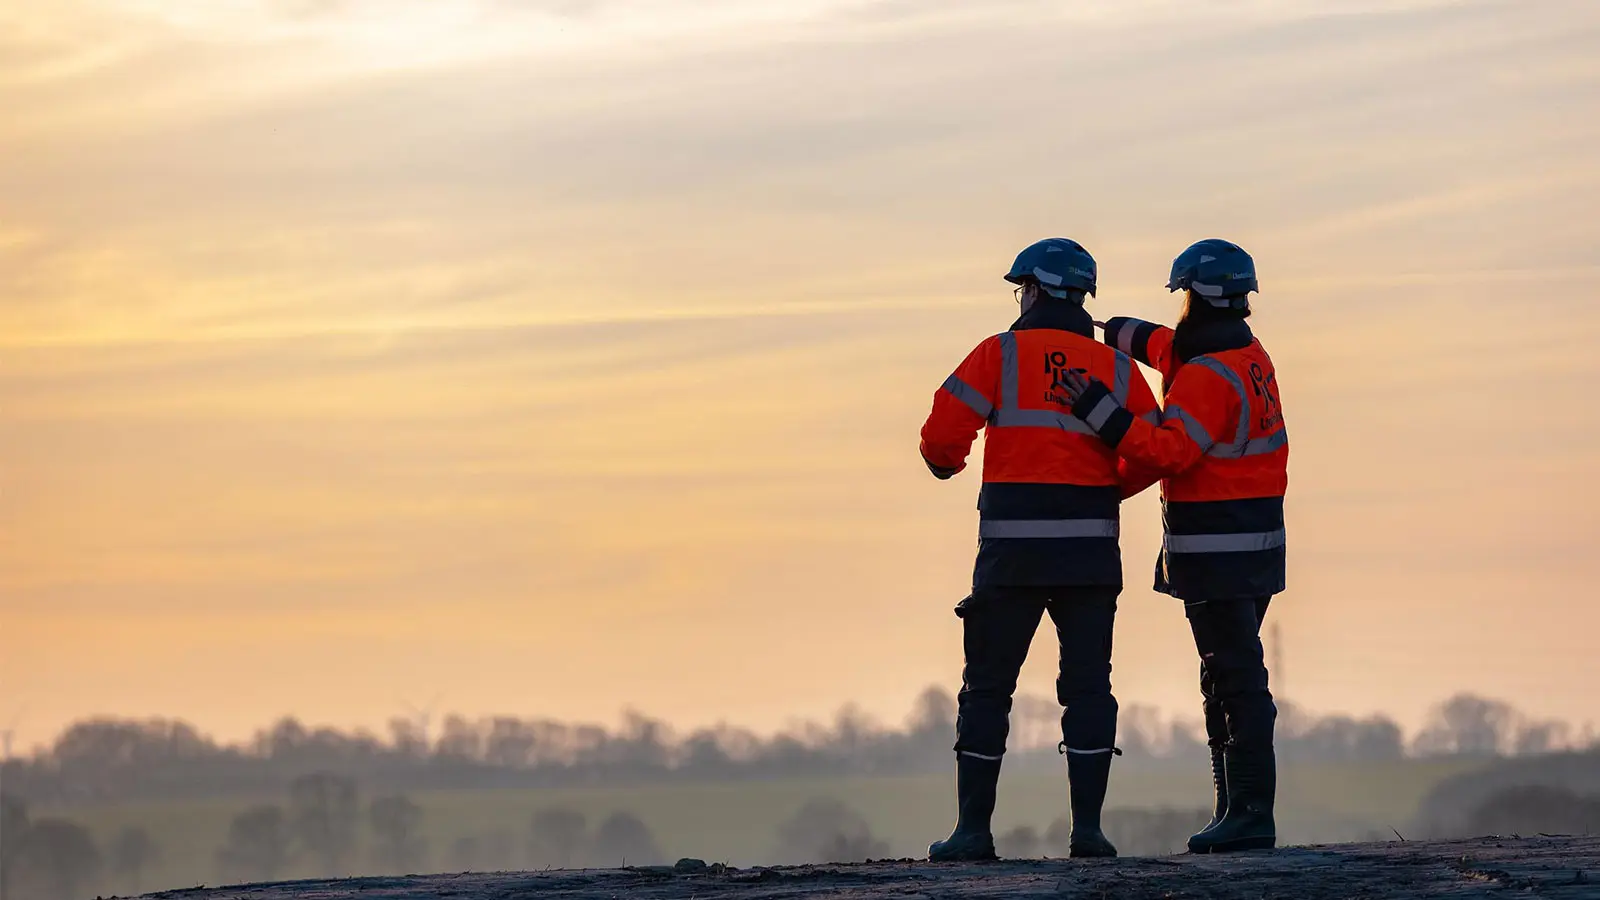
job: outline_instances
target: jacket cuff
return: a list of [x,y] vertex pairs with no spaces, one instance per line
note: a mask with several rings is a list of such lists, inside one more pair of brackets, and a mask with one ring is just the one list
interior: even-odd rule
[[1157,324],[1129,317],[1114,317],[1107,320],[1103,334],[1104,343],[1117,349],[1141,363],[1147,365],[1153,365],[1149,359],[1148,346],[1150,337],[1163,326]]
[[960,472],[965,467],[965,463],[952,468],[943,467],[935,464],[924,456],[923,458],[926,465],[932,474],[940,480],[947,480]]
[[1096,378],[1072,406],[1072,414],[1087,423],[1106,444],[1114,448],[1119,444],[1131,426],[1133,415],[1117,401],[1108,387]]

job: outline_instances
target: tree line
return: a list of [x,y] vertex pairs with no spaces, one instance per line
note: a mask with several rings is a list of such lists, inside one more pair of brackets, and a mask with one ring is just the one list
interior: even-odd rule
[[[288,717],[239,743],[221,743],[181,720],[96,718],[72,724],[50,744],[0,767],[0,780],[10,794],[53,807],[134,799],[271,794],[308,774],[332,771],[355,777],[374,790],[392,793],[423,789],[567,786],[816,775],[901,774],[947,769],[956,701],[948,692],[934,687],[923,693],[901,727],[886,727],[847,707],[828,724],[809,723],[769,737],[728,725],[680,733],[663,721],[631,712],[617,728],[542,719],[446,717],[436,736],[411,719],[394,719],[385,735],[310,726]],[[1437,706],[1426,726],[1410,737],[1388,716],[1318,715],[1281,703],[1278,750],[1285,759],[1313,761],[1371,761],[1415,756],[1536,754],[1594,743],[1594,735],[1555,721],[1528,718],[1504,702],[1461,694]],[[1131,706],[1123,710],[1118,740],[1128,757],[1190,761],[1204,752],[1199,721],[1167,718],[1149,707]],[[1021,765],[1054,757],[1060,712],[1053,700],[1019,696],[1013,715],[1013,759]]]

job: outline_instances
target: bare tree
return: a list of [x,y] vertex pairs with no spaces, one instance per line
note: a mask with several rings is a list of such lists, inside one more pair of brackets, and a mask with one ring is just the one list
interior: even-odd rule
[[810,801],[778,828],[779,859],[793,862],[856,862],[888,856],[888,845],[874,836],[865,818],[852,807],[832,798],[818,798]]
[[426,854],[426,843],[419,833],[424,811],[407,797],[398,795],[373,800],[368,811],[369,822],[378,842],[372,851],[379,866],[385,871],[398,874],[413,873],[420,869]]
[[587,821],[583,814],[571,809],[558,807],[539,811],[534,815],[530,824],[530,838],[528,848],[528,862],[535,867],[571,868],[582,856],[587,839]]
[[271,881],[277,879],[287,866],[290,855],[291,835],[286,815],[279,806],[265,805],[244,810],[231,820],[226,841],[216,854],[219,866],[225,878],[247,881]]
[[141,827],[124,827],[112,841],[109,849],[110,867],[112,872],[130,895],[142,894],[143,876],[148,868],[161,858],[160,850],[147,831]]
[[21,799],[0,793],[0,900],[11,895],[9,888],[12,883],[22,847],[31,824],[26,803]]
[[316,859],[321,874],[329,876],[347,874],[355,850],[360,814],[356,787],[353,779],[328,773],[316,773],[296,779],[290,786],[290,823],[292,831],[302,847]]
[[998,836],[995,841],[997,854],[1003,858],[1014,859],[1037,858],[1040,852],[1041,838],[1036,829],[1031,826],[1024,825],[1016,827]]
[[629,812],[615,812],[602,822],[595,833],[591,849],[591,859],[599,866],[634,865],[654,865],[664,863],[664,856],[649,828],[639,819]]
[[49,900],[80,900],[100,875],[104,861],[88,831],[79,824],[63,819],[45,818],[30,822],[20,841],[14,864],[16,868],[13,887],[21,894]]
[[1428,724],[1415,740],[1416,751],[1426,755],[1451,755],[1485,757],[1496,755],[1507,742],[1516,717],[1515,711],[1505,703],[1468,694],[1458,694],[1436,707],[1432,712]]

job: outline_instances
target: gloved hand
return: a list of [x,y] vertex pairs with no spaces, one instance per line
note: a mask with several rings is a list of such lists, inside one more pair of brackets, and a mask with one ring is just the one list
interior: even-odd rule
[[1062,372],[1055,381],[1053,394],[1058,404],[1068,407],[1073,415],[1090,425],[1106,444],[1115,447],[1126,433],[1132,417],[1113,395],[1109,387],[1096,378],[1089,376],[1085,369],[1070,369]]
[[[1058,398],[1057,402],[1070,407],[1094,384],[1103,384],[1087,375],[1086,370],[1079,368],[1062,370],[1053,386],[1053,393]],[[1067,402],[1063,403],[1061,398],[1065,398]]]

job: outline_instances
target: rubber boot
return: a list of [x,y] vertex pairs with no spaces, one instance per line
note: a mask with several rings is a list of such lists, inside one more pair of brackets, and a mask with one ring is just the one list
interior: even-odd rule
[[1214,829],[1225,817],[1228,807],[1228,784],[1226,770],[1224,746],[1213,742],[1209,747],[1213,780],[1215,792],[1214,810],[1212,818],[1195,836],[1202,835]]
[[1069,858],[1108,858],[1117,856],[1117,850],[1101,831],[1101,813],[1107,789],[1112,758],[1117,751],[1090,753],[1074,753],[1064,747],[1067,758],[1072,822],[1069,840]]
[[928,859],[933,862],[986,861],[998,859],[991,830],[991,820],[995,805],[997,784],[1001,765],[1000,760],[990,760],[958,753],[957,763],[958,822],[949,838],[930,844]]
[[1272,747],[1243,747],[1230,744],[1225,751],[1226,780],[1228,789],[1228,805],[1222,820],[1214,827],[1193,836],[1188,845],[1191,853],[1216,853],[1273,848],[1276,844],[1275,825],[1273,813],[1276,782],[1275,754]]

